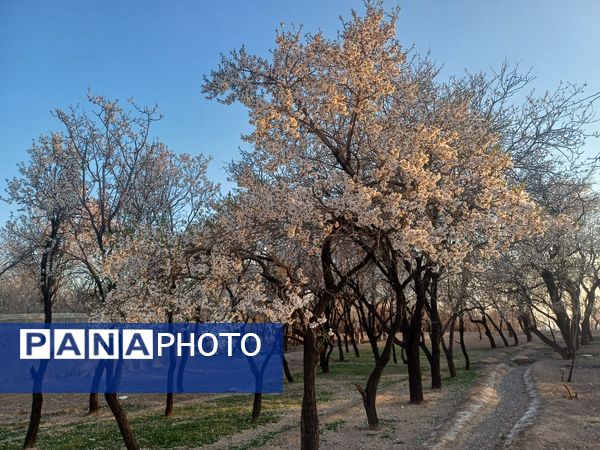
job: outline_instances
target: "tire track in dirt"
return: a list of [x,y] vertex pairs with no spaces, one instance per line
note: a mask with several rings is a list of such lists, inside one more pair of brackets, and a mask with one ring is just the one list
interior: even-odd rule
[[531,425],[537,414],[541,401],[531,375],[531,366],[509,366],[505,364],[500,364],[491,371],[480,385],[474,389],[464,408],[457,413],[450,426],[440,438],[439,430],[427,441],[430,447],[439,450],[447,449],[486,450],[511,448],[526,428]]
[[505,447],[508,448],[512,447],[515,442],[523,433],[526,429],[532,425],[541,406],[541,397],[535,386],[532,374],[533,364],[526,369],[523,375],[523,379],[530,401],[528,408],[523,415],[515,425],[507,437]]

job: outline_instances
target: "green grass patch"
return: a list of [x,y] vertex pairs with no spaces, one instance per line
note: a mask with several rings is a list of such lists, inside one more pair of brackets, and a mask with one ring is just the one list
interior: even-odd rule
[[338,420],[337,420],[326,423],[323,427],[325,431],[330,431],[337,432],[343,425],[347,423],[347,421],[342,419]]
[[475,383],[479,376],[479,371],[474,369],[467,370],[462,370],[458,369],[457,372],[457,376],[453,378],[446,373],[444,374],[446,375],[443,379],[443,384],[448,386],[457,385],[463,387],[469,387]]
[[[217,407],[213,404],[178,407],[176,404],[173,417],[164,417],[160,415],[147,415],[140,417],[134,417],[130,421],[139,443],[143,448],[164,449],[179,447],[195,447],[213,443],[221,438],[243,430],[278,421],[281,415],[265,411],[258,422],[251,423],[251,407],[234,405]],[[122,440],[116,424],[113,420],[101,420],[92,417],[84,423],[70,426],[52,428],[40,431],[38,445],[40,449],[78,450],[89,449],[113,449],[122,447]],[[0,448],[18,448],[23,437],[22,433],[19,440],[4,441]]]
[[229,449],[231,450],[247,450],[267,445],[274,439],[279,435],[286,432],[291,430],[297,426],[287,425],[277,430],[263,433],[259,436],[248,442],[242,445],[238,446],[234,446]]

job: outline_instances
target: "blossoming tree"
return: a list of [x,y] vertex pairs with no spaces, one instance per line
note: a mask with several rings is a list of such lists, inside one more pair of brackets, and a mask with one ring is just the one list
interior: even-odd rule
[[[244,49],[230,53],[204,83],[204,93],[225,103],[240,102],[248,108],[253,131],[244,137],[254,150],[245,154],[245,162],[234,167],[235,179],[251,200],[244,205],[249,223],[279,223],[288,230],[288,239],[303,246],[307,254],[320,255],[323,292],[312,308],[312,322],[318,322],[351,277],[374,259],[380,262],[399,295],[410,284],[415,288],[416,300],[411,317],[401,317],[409,366],[412,402],[422,401],[418,356],[421,319],[431,278],[443,267],[450,267],[476,248],[481,255],[492,254],[512,236],[517,237],[536,230],[536,208],[521,189],[509,188],[506,176],[512,162],[498,145],[496,136],[486,119],[470,112],[467,101],[438,89],[433,79],[435,72],[428,63],[412,64],[395,37],[396,12],[387,15],[379,3],[368,3],[364,17],[355,12],[336,38],[330,41],[320,33],[303,36],[300,32],[278,32],[270,60],[250,54]],[[314,392],[314,373],[318,351],[311,333],[304,333],[305,387],[301,423],[303,448],[318,448],[318,422]],[[336,268],[336,254],[349,241],[356,248],[355,259],[347,268]]]

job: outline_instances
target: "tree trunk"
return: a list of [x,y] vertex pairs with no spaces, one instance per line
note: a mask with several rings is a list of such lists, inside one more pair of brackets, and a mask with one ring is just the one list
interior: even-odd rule
[[43,393],[32,393],[32,401],[29,425],[25,439],[24,448],[35,448],[36,441],[39,428],[41,421],[41,416],[43,401]]
[[366,332],[368,339],[370,345],[372,350],[373,356],[375,363],[380,357],[380,353],[378,345],[378,339],[376,335],[374,327],[374,323],[368,323],[370,322],[365,313],[362,304],[360,304],[360,308],[356,308],[359,314],[360,319],[361,327]]
[[117,393],[105,393],[105,398],[115,418],[124,441],[127,450],[137,450],[140,448],[135,437],[126,415],[117,397]]
[[88,401],[88,413],[91,414],[96,414],[100,411],[99,398],[98,393],[90,393]]
[[173,410],[174,400],[174,395],[171,391],[166,394],[166,400],[164,416],[167,417],[171,416]]
[[[173,390],[174,392],[174,379],[176,367],[177,359],[176,360],[175,346],[171,346],[169,349],[169,366],[167,374],[167,392],[165,406],[165,411],[164,415],[167,417],[172,414],[174,399]],[[173,312],[169,310],[167,313],[167,318],[168,328],[169,332],[173,333]]]
[[415,334],[410,332],[406,334],[404,339],[406,343],[405,350],[406,350],[409,382],[410,403],[414,404],[418,404],[422,403],[424,399],[422,385],[420,363],[420,353],[419,349],[420,333],[413,337],[409,334]]
[[333,345],[329,342],[327,342],[325,346],[323,348],[320,353],[320,366],[323,374],[324,373],[329,373],[330,369],[329,366],[330,356],[333,350]]
[[520,316],[518,320],[522,330],[524,333],[526,337],[527,342],[532,342],[531,325],[531,321],[530,317],[524,314]]
[[301,450],[315,450],[319,448],[319,423],[316,399],[316,368],[318,363],[319,355],[315,334],[311,329],[307,328],[305,333],[303,345],[303,394],[301,414]]
[[88,399],[88,414],[96,414],[99,412],[100,408],[98,392],[102,376],[105,370],[105,362],[101,360],[96,367],[92,381],[91,392]]
[[283,334],[284,337],[283,342],[283,352],[287,352],[288,350],[288,324],[286,324],[284,325]]
[[442,347],[446,357],[450,377],[455,378],[457,374],[453,358],[453,352],[454,328],[456,317],[453,316],[450,323],[449,328],[449,342],[446,346],[445,341],[442,336],[441,341]]
[[588,317],[584,317],[584,318],[581,325],[582,330],[581,331],[581,345],[588,345],[592,343],[593,339],[593,337],[590,324],[590,318]]
[[599,280],[596,280],[589,290],[586,292],[584,314],[581,323],[581,345],[589,345],[593,341],[593,337],[590,322],[591,316],[595,305],[596,299],[596,295],[595,294],[600,282]]
[[518,346],[519,344],[519,340],[516,331],[513,327],[511,323],[508,321],[506,321],[507,327],[509,331],[509,332],[512,336],[514,341],[514,346]]
[[459,332],[461,351],[462,351],[465,362],[465,370],[470,370],[470,360],[466,347],[464,337],[465,328],[464,325],[464,319],[462,315],[461,315],[459,319]]
[[491,323],[494,328],[498,333],[502,340],[505,347],[509,347],[509,343],[504,334],[502,331],[501,326],[500,327],[495,323],[491,317],[491,316],[488,315],[489,322]]
[[[571,320],[566,311],[564,301],[561,295],[560,289],[555,281],[553,272],[543,269],[542,276],[551,300],[552,310],[555,316],[554,320],[561,334],[562,339],[567,347],[568,355],[567,359],[571,357],[576,350],[578,345],[578,340],[573,338],[577,337],[572,328],[579,325],[579,320],[574,318],[576,320]],[[573,304],[579,303],[579,285],[573,286],[573,283],[567,282],[567,290]],[[545,342],[539,335],[532,329],[536,335]],[[552,347],[556,350],[556,346]],[[573,308],[577,310],[580,308]]]
[[255,392],[253,401],[252,420],[251,418],[252,423],[253,423],[257,422],[260,417],[261,413],[262,401],[262,394],[260,393],[256,393]]
[[357,358],[361,357],[360,356],[359,348],[358,348],[354,333],[353,331],[350,335],[350,341],[354,351],[356,359]]
[[[496,343],[489,327],[487,323],[485,314],[482,314],[482,316],[481,320],[477,320],[471,319],[472,322],[477,324],[477,325],[481,324],[484,328],[485,335],[487,336],[490,343],[491,348],[495,349],[496,347],[497,349]],[[480,335],[481,337],[481,332]]]
[[369,428],[373,430],[379,428],[379,421],[376,409],[376,402],[378,386],[381,376],[390,359],[391,351],[394,344],[395,337],[392,332],[386,340],[386,342],[380,357],[376,363],[368,378],[365,390],[358,383],[356,386],[362,397]]
[[572,382],[572,379],[575,362],[576,357],[576,353],[573,353],[568,377],[567,382]]
[[283,361],[283,366],[285,375],[288,382],[293,383],[294,381],[293,375],[292,374],[289,368],[289,366],[284,354],[282,355]]
[[[57,244],[58,240],[60,223],[54,220],[51,220],[50,234],[45,243],[45,248],[40,262],[39,271],[40,290],[44,311],[44,323],[48,326],[52,323],[53,303],[53,297],[56,279],[53,276],[53,262],[58,250]],[[44,360],[40,362],[38,370],[34,374],[34,382],[30,415],[30,419],[24,443],[24,448],[34,448],[36,444],[38,431],[40,426],[43,402],[42,383],[48,362],[48,360]]]
[[442,338],[442,328],[437,305],[437,275],[432,278],[430,289],[431,293],[430,300],[430,306],[431,328],[430,334],[431,346],[431,385],[432,389],[441,389],[442,385],[441,368],[441,359],[440,342]]
[[404,338],[409,380],[410,403],[415,404],[420,404],[424,401],[423,393],[420,362],[420,345],[422,330],[422,317],[426,302],[426,294],[428,281],[430,278],[431,274],[428,270],[423,277],[419,276],[414,279],[414,286],[416,297],[415,305],[409,323],[405,324]]
[[339,356],[339,361],[342,362],[344,361],[344,354],[342,341],[340,333],[337,331],[335,331],[335,334],[338,348]]
[[24,443],[24,448],[35,448],[36,446],[37,436],[41,421],[41,417],[43,402],[42,385],[43,379],[47,366],[49,360],[42,360],[39,365],[38,370],[33,373],[34,381],[29,425]]

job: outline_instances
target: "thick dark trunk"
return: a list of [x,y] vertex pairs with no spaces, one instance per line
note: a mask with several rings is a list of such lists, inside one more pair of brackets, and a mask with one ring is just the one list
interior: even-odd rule
[[[554,278],[554,274],[547,270],[542,270],[542,276],[552,303],[552,307],[555,317],[554,321],[559,329],[562,338],[567,348],[568,357],[565,359],[569,359],[576,350],[578,343],[576,337],[576,333],[573,333],[573,324],[566,311],[564,301],[561,295],[560,290]],[[568,283],[567,289],[574,305],[579,302],[579,286],[573,288],[572,284]],[[533,333],[545,342],[540,336],[536,330],[532,329]],[[552,348],[556,350],[555,346],[551,345]],[[575,310],[580,309],[573,306]],[[578,324],[578,320],[575,320],[576,324]],[[560,355],[564,358],[566,356]]]
[[431,350],[431,385],[432,389],[441,389],[442,385],[441,368],[441,359],[440,342],[442,338],[442,328],[437,305],[437,289],[435,279],[432,283],[431,289],[432,293],[430,301],[431,331],[430,330]]
[[117,397],[117,393],[105,393],[105,398],[115,418],[124,441],[127,450],[137,450],[140,448],[126,415]]
[[349,348],[348,335],[345,331],[344,336],[344,340],[345,352],[348,353],[349,353]]
[[362,397],[368,423],[370,429],[379,429],[379,420],[377,415],[376,404],[378,385],[384,370],[390,359],[392,348],[394,344],[394,336],[390,335],[386,340],[386,342],[380,357],[370,374],[365,388],[364,389],[357,384],[356,386]]
[[461,315],[459,319],[459,334],[461,350],[465,361],[465,370],[470,370],[470,360],[466,347],[464,337],[465,328],[464,325],[464,319],[462,315]]
[[441,364],[441,353],[439,340],[437,344],[433,344],[432,353],[431,376],[431,385],[432,389],[442,389]]
[[41,361],[38,369],[34,374],[34,390],[32,396],[30,419],[24,443],[24,448],[35,448],[36,446],[37,436],[41,422],[41,416],[43,403],[42,384],[48,360]]
[[43,401],[43,393],[32,393],[32,401],[29,425],[28,428],[24,443],[24,448],[35,448],[36,446],[37,435],[41,421],[41,417]]
[[590,323],[591,317],[594,307],[596,300],[596,296],[595,294],[599,284],[598,279],[593,285],[586,295],[585,300],[585,307],[583,317],[581,323],[581,345],[589,345],[593,341],[593,337]]
[[43,296],[44,313],[45,323],[51,323],[52,321],[52,297],[50,293],[44,293]]
[[330,356],[333,350],[333,345],[332,345],[328,342],[324,347],[321,352],[320,355],[320,366],[323,374],[324,373],[329,373],[330,369],[329,366]]
[[90,393],[88,401],[88,413],[91,414],[96,414],[100,411],[99,398],[98,393]]
[[164,415],[167,417],[171,416],[173,410],[174,400],[174,395],[172,392],[168,392],[166,396],[166,400],[165,409]]
[[42,360],[37,370],[33,372],[33,380],[34,384],[33,386],[32,403],[29,424],[24,444],[24,448],[32,448],[36,447],[37,435],[40,427],[43,402],[43,398],[42,389],[44,376],[49,360]]
[[376,408],[377,392],[379,383],[383,372],[390,359],[393,351],[395,360],[395,347],[396,335],[403,320],[406,321],[402,314],[402,309],[405,304],[405,298],[402,288],[396,288],[395,317],[394,316],[391,304],[389,309],[390,319],[390,323],[383,349],[370,374],[364,389],[358,384],[356,386],[362,397],[368,423],[370,429],[379,429],[379,421]]
[[307,329],[304,337],[303,350],[303,394],[301,414],[301,450],[315,450],[319,448],[319,423],[316,399],[316,369],[319,357],[319,353],[316,341],[316,337],[311,329]]
[[253,423],[257,422],[260,417],[261,413],[262,403],[262,394],[260,393],[255,393],[254,396],[253,402],[252,417],[251,421]]
[[421,374],[419,343],[420,337],[417,332],[417,336],[410,337],[410,331],[405,337],[406,346],[405,347],[406,352],[409,381],[410,403],[417,404],[422,403],[424,399],[423,394]]
[[422,332],[422,317],[426,302],[426,297],[427,287],[431,274],[428,270],[423,278],[417,276],[414,281],[414,288],[416,296],[416,300],[410,320],[404,327],[404,347],[406,352],[409,383],[410,403],[415,404],[419,404],[423,402],[424,398],[423,394],[421,370],[420,365],[420,344]]

